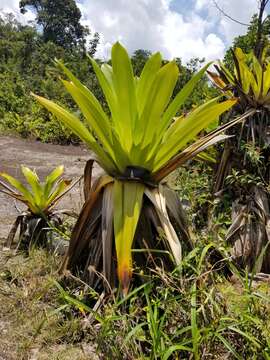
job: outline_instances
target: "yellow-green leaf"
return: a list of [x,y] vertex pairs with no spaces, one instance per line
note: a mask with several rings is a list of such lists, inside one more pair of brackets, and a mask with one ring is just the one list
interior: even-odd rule
[[114,224],[115,240],[117,259],[118,274],[122,287],[124,293],[127,293],[132,270],[132,264],[131,249],[137,225],[140,214],[145,186],[141,183],[128,181],[120,181],[116,180],[114,184]]

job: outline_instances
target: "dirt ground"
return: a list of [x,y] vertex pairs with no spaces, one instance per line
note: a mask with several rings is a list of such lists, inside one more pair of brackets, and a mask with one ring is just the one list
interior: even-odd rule
[[[61,164],[65,165],[65,177],[69,179],[75,179],[82,175],[86,160],[89,158],[89,150],[85,148],[71,145],[67,146],[40,143],[32,140],[28,140],[9,136],[0,136],[0,172],[6,172],[23,181],[23,177],[21,173],[20,166],[22,164],[36,170],[41,179],[42,179],[57,166]],[[23,205],[17,204],[9,197],[0,193],[0,238],[5,238],[18,212],[17,208],[21,209]],[[64,197],[62,201],[58,204],[58,208],[71,209],[78,212],[82,202],[82,193],[79,185],[77,185],[68,196]]]

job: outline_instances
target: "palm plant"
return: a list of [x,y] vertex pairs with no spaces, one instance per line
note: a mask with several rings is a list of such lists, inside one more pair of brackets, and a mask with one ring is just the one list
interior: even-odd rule
[[[179,74],[177,64],[173,61],[162,66],[161,54],[156,53],[148,60],[139,78],[134,77],[130,59],[126,51],[118,42],[112,48],[111,60],[112,67],[105,63],[100,67],[93,58],[91,62],[107,102],[110,114],[106,113],[91,91],[84,86],[60,61],[56,62],[70,81],[62,80],[64,86],[74,99],[84,116],[85,122],[52,101],[36,95],[35,98],[84,141],[95,154],[94,160],[88,162],[85,172],[85,186],[86,200],[72,235],[69,248],[63,268],[80,269],[88,279],[89,283],[96,288],[100,286],[114,287],[118,277],[124,293],[128,291],[132,270],[137,263],[145,266],[152,261],[160,266],[159,259],[166,269],[181,264],[182,242],[187,247],[191,246],[187,226],[178,196],[164,182],[165,177],[188,160],[218,141],[222,140],[227,136],[219,134],[240,119],[238,119],[223,128],[212,132],[194,142],[194,137],[237,102],[234,98],[220,103],[219,97],[207,102],[185,115],[178,115],[179,110],[205,72],[209,64],[199,71],[170,102],[171,97]],[[105,173],[91,182],[92,164],[95,159],[103,169]],[[132,263],[132,254],[136,262]]]
[[50,222],[55,225],[59,225],[60,219],[57,211],[53,209],[56,204],[71,188],[75,183],[71,185],[70,181],[61,178],[64,170],[64,166],[59,166],[50,173],[46,178],[43,184],[40,181],[36,172],[25,166],[20,167],[27,183],[28,187],[18,180],[6,173],[0,173],[1,178],[6,181],[0,180],[0,192],[1,192],[21,202],[27,207],[26,211],[22,211],[15,220],[7,239],[6,246],[11,247],[18,228],[20,229],[19,244],[28,247],[34,242],[44,246],[47,241],[47,235],[45,230]]
[[[253,52],[246,54],[239,48],[235,49],[233,53],[234,65],[234,71],[230,72],[228,68],[220,62],[216,67],[217,73],[208,72],[214,83],[228,96],[239,96],[239,102],[232,110],[234,116],[248,111],[252,113],[242,126],[231,129],[229,133],[236,136],[226,140],[219,167],[216,176],[214,192],[220,194],[226,188],[232,199],[232,223],[227,233],[227,241],[234,246],[232,251],[239,264],[251,270],[256,264],[256,271],[270,272],[270,249],[268,245],[270,240],[269,226],[270,220],[269,201],[270,161],[269,163],[270,145],[269,129],[270,125],[270,68],[269,47],[265,47],[258,59]],[[259,255],[264,252],[264,256]]]

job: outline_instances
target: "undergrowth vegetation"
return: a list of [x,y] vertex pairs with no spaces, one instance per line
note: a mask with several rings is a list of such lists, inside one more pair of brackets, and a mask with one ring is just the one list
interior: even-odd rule
[[[11,257],[7,254],[1,256],[0,283],[0,299],[6,306],[1,308],[1,325],[6,329],[0,341],[0,353],[5,353],[9,347],[13,347],[14,359],[24,359],[33,354],[38,354],[38,359],[70,359],[72,355],[79,359],[219,359],[269,359],[270,353],[270,305],[268,285],[251,278],[245,272],[241,273],[232,268],[235,274],[232,281],[225,278],[219,271],[224,264],[218,263],[213,267],[209,261],[215,245],[209,242],[198,246],[182,261],[181,271],[186,276],[181,280],[173,273],[165,273],[158,267],[152,271],[151,281],[146,281],[144,285],[131,290],[128,296],[124,299],[116,292],[109,298],[100,299],[99,306],[92,310],[98,296],[92,289],[73,276],[63,282],[57,275],[57,258],[47,254],[44,250],[33,250],[27,259],[19,254]],[[231,267],[230,261],[226,260],[226,266]]]

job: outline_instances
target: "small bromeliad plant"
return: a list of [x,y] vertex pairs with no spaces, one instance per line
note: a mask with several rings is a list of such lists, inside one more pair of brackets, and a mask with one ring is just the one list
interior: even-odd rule
[[19,240],[18,247],[27,249],[34,244],[42,246],[48,246],[48,230],[50,226],[58,226],[61,221],[57,210],[54,209],[57,202],[70,190],[73,185],[70,180],[66,180],[61,177],[65,168],[61,165],[54,169],[46,178],[44,183],[41,183],[36,172],[25,166],[20,166],[28,186],[26,186],[21,182],[10,175],[6,173],[0,173],[0,177],[4,180],[0,180],[0,192],[6,194],[24,204],[27,208],[18,215],[11,229],[6,242],[6,246],[10,248],[14,240],[17,231],[19,228]]
[[92,92],[81,83],[61,62],[57,62],[69,81],[61,80],[77,104],[85,118],[84,122],[62,107],[45,98],[35,95],[35,98],[84,141],[95,154],[95,159],[103,169],[105,173],[91,180],[92,167],[93,161],[88,162],[85,173],[85,186],[86,200],[74,229],[63,268],[81,270],[92,287],[99,288],[114,287],[119,280],[124,293],[128,292],[132,271],[136,265],[146,268],[149,264],[170,269],[181,263],[182,243],[188,248],[191,244],[185,219],[178,196],[164,182],[165,177],[184,163],[211,145],[225,138],[221,133],[228,125],[212,132],[194,142],[194,137],[237,102],[235,98],[221,102],[219,97],[207,102],[184,115],[177,114],[195,86],[205,72],[207,65],[194,76],[174,98],[170,101],[179,73],[176,63],[172,61],[163,66],[160,53],[153,54],[145,65],[139,78],[134,76],[129,56],[121,44],[117,43],[112,48],[111,60],[113,65],[104,64],[100,67],[93,58],[91,62],[107,102],[110,114],[106,113]]
[[266,46],[259,59],[255,56],[254,52],[244,53],[240,47],[232,51],[234,63],[234,70],[230,71],[221,61],[215,67],[217,73],[208,71],[209,76],[217,87],[229,95],[238,96],[240,101],[238,103],[244,112],[248,108],[260,109],[265,108],[269,109],[270,105],[270,71],[269,50]]

